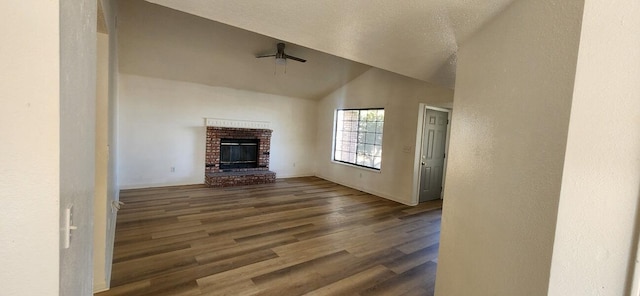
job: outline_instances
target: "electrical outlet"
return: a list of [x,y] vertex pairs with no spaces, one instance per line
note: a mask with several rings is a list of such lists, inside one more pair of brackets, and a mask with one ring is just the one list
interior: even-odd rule
[[293,166],[294,167],[296,167],[296,163],[294,161]]
[[170,172],[173,172],[171,173],[175,172],[175,167],[172,166],[170,169]]

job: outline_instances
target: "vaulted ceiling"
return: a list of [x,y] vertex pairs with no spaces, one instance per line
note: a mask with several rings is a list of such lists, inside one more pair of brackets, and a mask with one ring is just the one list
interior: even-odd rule
[[[320,99],[373,67],[379,68],[415,79],[454,89],[457,50],[462,43],[508,6],[514,0],[407,0],[389,1],[367,0],[266,0],[119,0],[118,36],[119,70],[124,73],[234,88],[307,99]],[[278,42],[285,42],[287,54],[307,59],[307,63],[288,62],[286,67],[276,66],[273,59],[256,59],[255,55],[273,53]]]
[[307,59],[306,63],[289,61],[285,67],[276,64],[273,58],[256,59],[255,55],[274,53],[280,40],[140,0],[123,0],[118,2],[118,47],[119,69],[121,73],[233,88],[306,99],[320,99],[372,67],[291,43],[286,44],[286,52],[291,55]]
[[[514,0],[399,0],[395,1],[365,0],[271,0],[267,1],[253,0],[146,0],[148,1],[205,18],[261,34],[360,63],[376,67],[417,79],[452,88],[455,83],[456,53],[460,44],[509,5]],[[302,56],[309,52],[300,46],[295,53]]]

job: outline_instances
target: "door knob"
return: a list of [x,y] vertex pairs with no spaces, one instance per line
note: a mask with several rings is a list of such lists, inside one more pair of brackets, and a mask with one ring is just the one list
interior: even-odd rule
[[424,165],[427,163],[423,162],[420,164]]

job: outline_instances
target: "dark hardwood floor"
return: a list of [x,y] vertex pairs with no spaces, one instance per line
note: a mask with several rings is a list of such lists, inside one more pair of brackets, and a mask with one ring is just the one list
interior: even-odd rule
[[117,223],[111,289],[95,295],[306,295],[432,295],[434,288],[441,216],[441,200],[410,207],[314,177],[279,180],[274,184],[215,189],[198,186],[186,186],[125,190],[119,195],[125,204],[119,212]]

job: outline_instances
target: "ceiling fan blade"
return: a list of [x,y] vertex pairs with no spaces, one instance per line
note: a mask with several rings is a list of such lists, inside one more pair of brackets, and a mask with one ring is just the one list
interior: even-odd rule
[[287,59],[291,59],[299,62],[305,63],[307,61],[304,59],[288,55],[285,54],[285,56]]
[[255,57],[257,58],[261,58],[270,57],[274,57],[277,55],[275,54],[271,54],[269,55],[261,55]]

